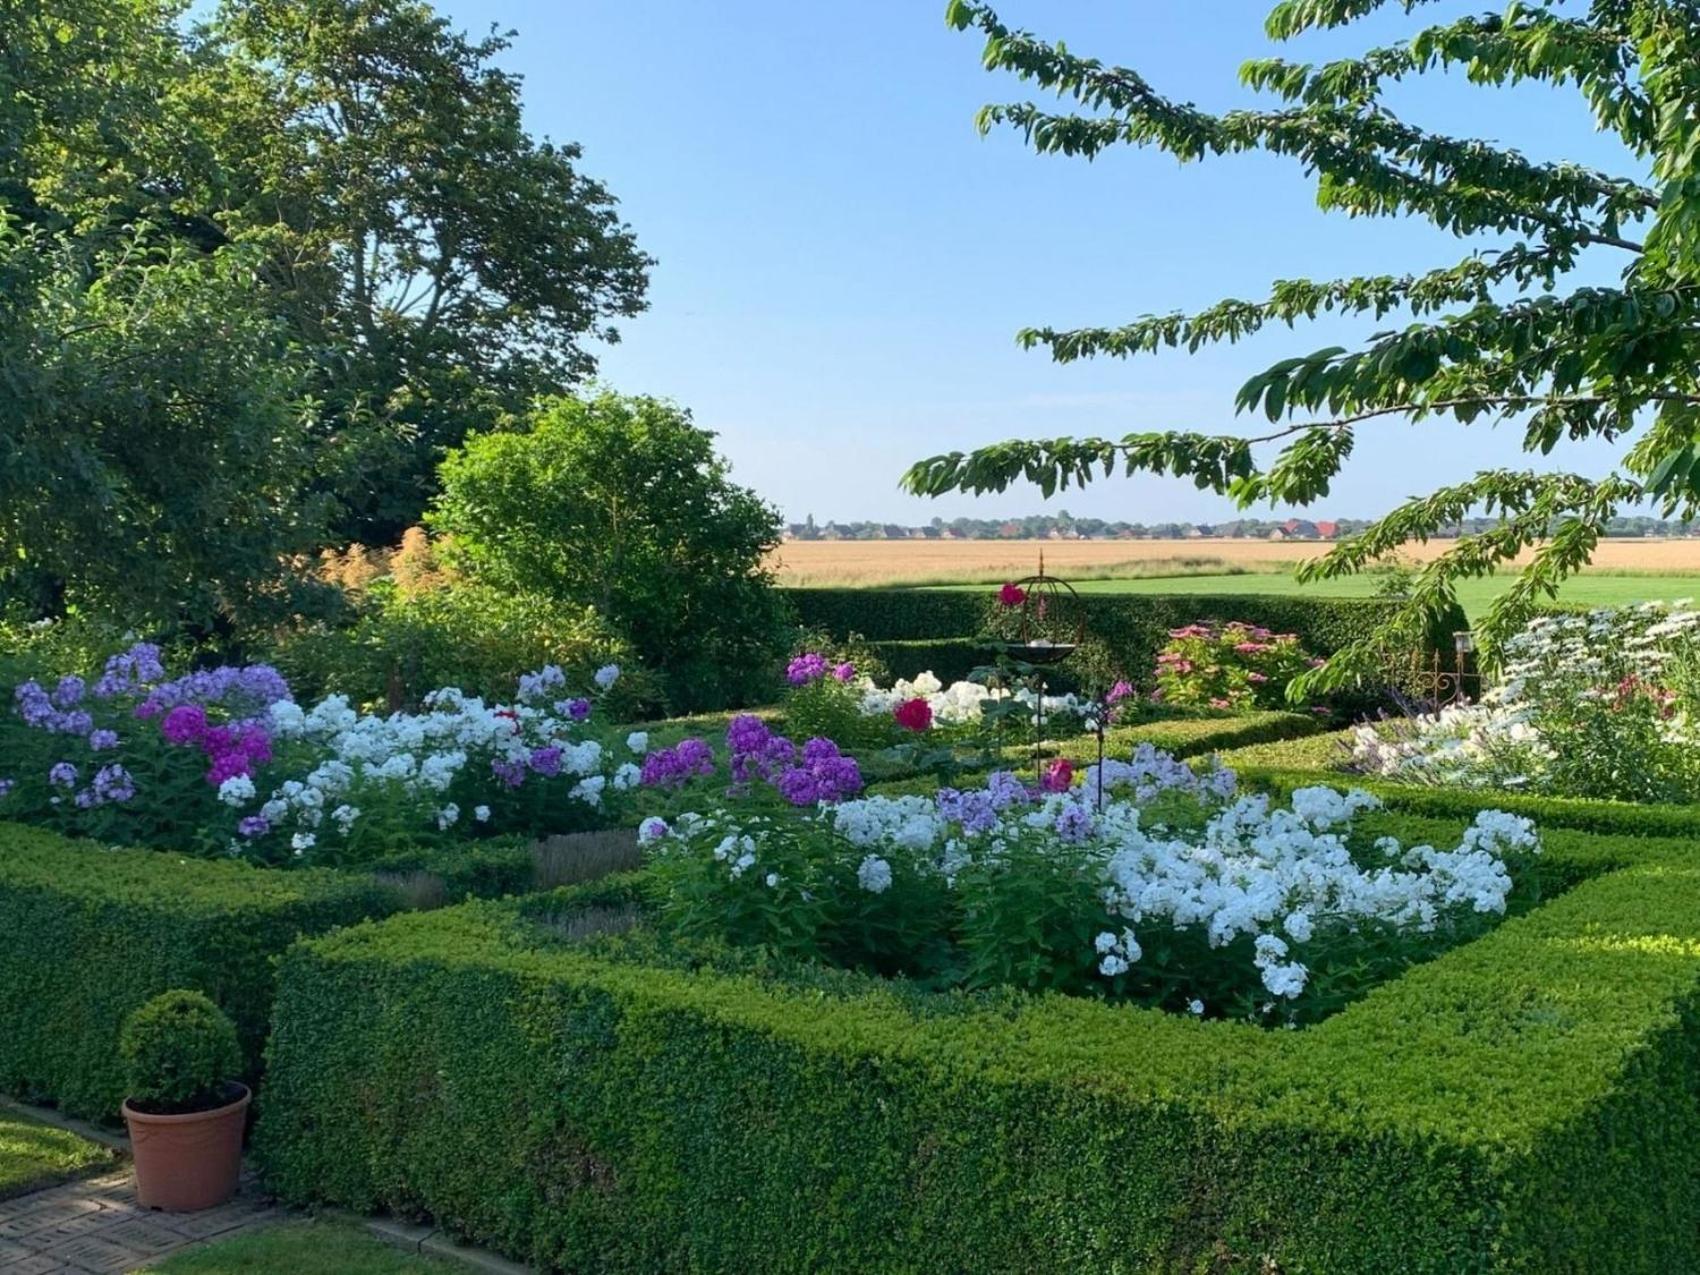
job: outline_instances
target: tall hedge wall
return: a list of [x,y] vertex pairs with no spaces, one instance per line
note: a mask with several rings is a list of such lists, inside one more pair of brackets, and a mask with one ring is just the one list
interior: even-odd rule
[[[1170,630],[1198,621],[1246,621],[1278,632],[1294,632],[1314,655],[1329,655],[1372,631],[1398,604],[1378,599],[1312,598],[1278,594],[1219,595],[1082,593],[1089,642],[1102,643],[1122,670],[1138,678],[1149,674]],[[970,638],[985,629],[996,605],[991,589],[821,589],[786,590],[803,624],[843,637],[855,632],[876,644],[938,642]],[[1437,649],[1450,661],[1451,633],[1468,625],[1459,609],[1433,625],[1425,658]]]
[[[607,1272],[1253,1272],[1668,1271],[1700,1269],[1700,876],[1691,844],[1556,833],[1547,845],[1581,883],[1535,910],[1384,985],[1334,1017],[1302,1032],[1279,1032],[1062,997],[996,1000],[924,996],[869,981],[831,988],[606,961],[538,933],[523,905],[482,903],[363,926],[296,946],[284,960],[257,1145],[267,1179],[285,1198],[424,1217],[546,1269]],[[1411,838],[1458,831],[1409,820]]]
[[72,1114],[98,1119],[114,1116],[125,1093],[116,1046],[121,1021],[135,1008],[168,987],[202,990],[233,1016],[252,1071],[257,1069],[269,1022],[276,956],[301,934],[316,934],[366,917],[385,916],[399,906],[399,896],[368,878],[314,870],[282,872],[139,849],[113,849],[21,825],[0,823],[0,1091],[55,1103]]

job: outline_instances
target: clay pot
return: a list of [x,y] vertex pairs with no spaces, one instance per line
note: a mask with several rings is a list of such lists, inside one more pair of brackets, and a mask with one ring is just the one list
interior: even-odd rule
[[246,1086],[232,1083],[241,1095],[230,1103],[208,1111],[184,1114],[151,1114],[135,1110],[127,1100],[122,1106],[130,1135],[138,1200],[143,1207],[174,1212],[198,1211],[224,1203],[234,1195],[240,1177],[242,1142],[251,1093]]

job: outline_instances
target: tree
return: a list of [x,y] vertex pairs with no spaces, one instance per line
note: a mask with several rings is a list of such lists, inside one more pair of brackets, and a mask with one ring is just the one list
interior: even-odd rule
[[477,433],[446,457],[440,472],[441,490],[429,525],[451,538],[455,554],[472,575],[489,583],[595,607],[624,633],[662,678],[674,706],[687,709],[733,702],[760,692],[784,643],[783,609],[763,560],[780,538],[778,511],[729,479],[726,465],[713,451],[713,433],[693,426],[688,412],[655,399],[602,393],[592,399],[558,399],[539,413],[528,430]]
[[0,576],[0,590],[48,616],[76,607],[118,616],[127,624],[184,623],[205,631],[233,617],[265,617],[291,602],[287,557],[314,547],[320,536],[314,503],[300,498],[312,465],[307,444],[313,421],[305,363],[294,355],[286,327],[267,311],[255,279],[258,252],[232,247],[207,256],[141,228],[101,251],[39,228],[23,231],[0,222]]
[[467,38],[418,0],[224,0],[204,24],[185,26],[176,0],[42,0],[0,12],[0,200],[29,221],[94,237],[144,219],[204,251],[249,243],[264,251],[258,277],[311,363],[321,411],[319,487],[339,498],[338,536],[390,541],[418,519],[433,489],[435,466],[444,448],[523,414],[538,397],[561,392],[595,368],[586,339],[617,340],[616,320],[641,312],[649,264],[604,186],[578,171],[579,147],[537,140],[522,127],[519,79],[496,66],[507,37]]
[[[1121,470],[1175,474],[1240,501],[1306,504],[1323,495],[1350,455],[1357,430],[1388,419],[1516,422],[1526,451],[1547,454],[1568,438],[1640,436],[1621,470],[1601,479],[1505,470],[1485,471],[1402,506],[1300,570],[1309,581],[1351,574],[1410,540],[1436,536],[1478,508],[1498,518],[1489,529],[1464,536],[1418,574],[1406,609],[1372,638],[1343,652],[1318,680],[1335,682],[1372,671],[1379,649],[1404,646],[1452,601],[1454,585],[1533,548],[1531,562],[1485,617],[1486,636],[1496,641],[1585,561],[1619,507],[1651,496],[1688,518],[1700,507],[1700,145],[1700,20],[1687,0],[1598,0],[1574,14],[1514,0],[1506,11],[1431,25],[1394,44],[1318,67],[1272,58],[1247,63],[1241,78],[1282,100],[1277,108],[1213,115],[1166,98],[1135,71],[1098,62],[1004,24],[989,5],[950,0],[948,22],[984,33],[986,64],[1079,104],[1079,114],[1021,103],[983,108],[980,127],[1012,126],[1039,152],[1091,157],[1115,145],[1153,146],[1186,162],[1258,149],[1289,157],[1316,175],[1320,206],[1354,216],[1420,216],[1457,235],[1502,237],[1458,263],[1416,273],[1325,281],[1278,281],[1263,302],[1226,301],[1201,313],[1146,316],[1121,327],[1023,330],[1018,340],[1063,362],[1236,340],[1273,323],[1295,324],[1323,313],[1412,320],[1353,349],[1331,348],[1280,361],[1246,382],[1235,403],[1273,425],[1254,437],[1178,431],[1004,444],[920,461],[904,479],[914,493],[1001,491],[1023,478],[1049,492]],[[1382,98],[1389,83],[1432,71],[1460,71],[1477,85],[1535,80],[1575,90],[1651,175],[1646,183],[1568,163],[1540,163],[1487,141],[1436,134],[1396,117]],[[1266,22],[1273,40],[1350,23],[1380,8],[1385,0],[1283,0]],[[1585,252],[1619,254],[1626,263],[1616,286],[1562,288]]]

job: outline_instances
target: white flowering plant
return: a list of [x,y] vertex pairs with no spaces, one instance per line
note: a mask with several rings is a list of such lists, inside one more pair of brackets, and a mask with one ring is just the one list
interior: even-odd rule
[[663,928],[693,939],[763,947],[781,954],[915,979],[925,986],[1053,990],[1255,1022],[1301,1024],[1327,1015],[1381,979],[1498,923],[1519,893],[1538,893],[1538,840],[1529,821],[1501,812],[1482,812],[1449,850],[1372,835],[1356,826],[1379,802],[1362,790],[1302,789],[1282,808],[1263,795],[1239,795],[1231,772],[1214,767],[1200,772],[1148,748],[1062,792],[1033,788],[1008,773],[994,774],[980,790],[943,789],[934,796],[872,797],[801,815],[745,817],[729,811],[647,822],[643,830]]
[[1694,748],[1700,705],[1700,613],[1682,604],[1651,603],[1629,608],[1595,610],[1585,615],[1540,616],[1505,644],[1502,678],[1476,705],[1453,706],[1406,721],[1360,726],[1352,738],[1350,768],[1406,781],[1472,787],[1521,788],[1558,795],[1636,801],[1689,801],[1700,795],[1700,756]]

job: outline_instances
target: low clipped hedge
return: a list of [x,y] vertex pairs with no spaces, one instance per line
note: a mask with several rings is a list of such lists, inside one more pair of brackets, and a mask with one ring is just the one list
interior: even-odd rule
[[967,679],[975,669],[990,664],[994,657],[976,638],[952,638],[905,641],[881,641],[869,643],[869,647],[879,658],[892,679],[911,679],[929,670],[947,684]]
[[54,1104],[75,1115],[98,1119],[115,1116],[124,1095],[123,1070],[116,1051],[120,1024],[131,1011],[167,988],[190,988],[206,993],[236,1021],[251,1076],[257,1070],[269,1022],[276,956],[302,934],[318,934],[361,919],[387,915],[401,905],[399,895],[369,877],[315,870],[283,872],[140,849],[112,849],[23,825],[0,823],[0,1091]]
[[[1139,671],[1150,669],[1170,630],[1200,621],[1241,621],[1296,635],[1311,653],[1326,656],[1367,635],[1400,604],[1382,599],[1303,597],[1286,594],[1180,594],[1082,593],[1088,637],[1107,644],[1128,668]],[[841,638],[855,633],[874,643],[935,641],[968,638],[986,629],[998,606],[990,586],[983,590],[930,588],[786,589],[802,623]],[[1429,637],[1430,648],[1451,659],[1451,633],[1468,626],[1460,608],[1436,621]]]
[[[1320,1025],[1291,1033],[1062,997],[928,996],[872,980],[795,981],[602,959],[540,930],[536,903],[478,903],[361,926],[298,945],[284,957],[257,1148],[268,1183],[286,1199],[422,1217],[546,1269],[582,1271],[1061,1272],[1668,1271],[1700,1268],[1700,864],[1688,842],[1558,831],[1547,838],[1547,855],[1577,883],[1565,893],[1381,987]],[[1456,836],[1459,824],[1395,817],[1406,837]]]

